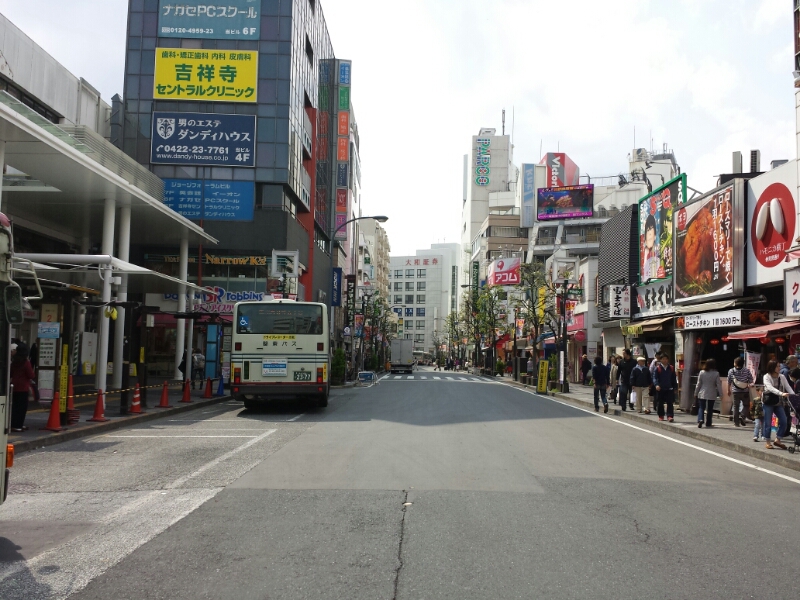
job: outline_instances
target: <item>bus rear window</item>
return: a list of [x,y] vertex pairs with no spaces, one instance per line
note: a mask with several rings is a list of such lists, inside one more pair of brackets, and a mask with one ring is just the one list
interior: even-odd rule
[[323,315],[321,306],[311,305],[297,305],[285,303],[277,303],[273,305],[257,304],[239,306],[236,321],[238,334],[270,334],[323,335]]

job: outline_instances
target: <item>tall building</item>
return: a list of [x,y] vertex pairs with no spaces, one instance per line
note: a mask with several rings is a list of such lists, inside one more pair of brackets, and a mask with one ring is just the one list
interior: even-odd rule
[[[320,2],[316,0],[229,0],[212,12],[191,9],[204,3],[194,0],[181,3],[133,0],[129,1],[124,101],[125,118],[120,142],[124,151],[165,181],[165,203],[188,218],[197,221],[220,242],[215,249],[195,248],[189,278],[220,290],[216,297],[201,299],[209,310],[228,304],[242,294],[260,298],[278,285],[270,270],[273,250],[299,252],[300,279],[289,281],[287,292],[305,300],[327,300],[331,287],[331,237],[342,243],[345,257],[339,264],[349,274],[356,268],[354,257],[359,235],[352,224],[336,231],[347,220],[358,215],[360,169],[358,129],[351,105],[351,62],[336,59]],[[176,270],[174,246],[134,251],[135,259],[168,274]]]
[[389,257],[391,249],[386,230],[376,221],[367,219],[359,223],[370,259],[369,263],[371,280],[374,289],[378,291],[383,298],[389,300]]
[[445,339],[445,319],[450,312],[455,310],[458,294],[458,271],[460,244],[433,244],[430,249],[417,250],[413,256],[394,256],[390,258],[390,304],[393,311],[403,319],[403,336],[414,341],[414,351],[434,353],[437,340],[442,344]]

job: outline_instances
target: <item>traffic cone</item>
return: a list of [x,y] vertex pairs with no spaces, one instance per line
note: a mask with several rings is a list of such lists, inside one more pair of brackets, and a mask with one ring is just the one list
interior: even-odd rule
[[191,403],[192,401],[190,397],[190,392],[189,379],[184,380],[183,392],[182,398],[180,402],[183,403]]
[[207,378],[206,386],[205,389],[203,397],[205,399],[212,398],[212,383],[211,378]]
[[60,401],[59,392],[55,391],[51,406],[48,421],[45,427],[39,429],[42,430],[47,430],[55,432],[63,431],[66,428],[60,427]]
[[136,384],[131,406],[130,414],[144,414],[141,408],[140,395],[140,387],[138,383]]
[[219,384],[217,392],[217,396],[223,396],[225,395],[224,386],[224,377],[220,376]]
[[73,377],[70,373],[68,377],[67,406],[67,420],[68,424],[74,424],[80,421],[80,411],[74,407],[74,396]]
[[104,408],[103,391],[98,389],[98,394],[93,417],[87,420],[91,422],[105,422],[111,420],[104,417]]
[[169,404],[168,389],[168,384],[166,380],[163,383],[160,404],[157,405],[156,408],[171,408],[171,405]]

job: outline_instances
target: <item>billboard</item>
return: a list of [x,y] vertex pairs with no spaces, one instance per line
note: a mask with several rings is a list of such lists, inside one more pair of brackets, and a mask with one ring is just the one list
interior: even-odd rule
[[675,207],[684,203],[686,196],[686,175],[679,175],[639,201],[638,209],[639,257],[639,283],[644,284],[650,281],[665,279],[671,277],[673,272],[673,215]]
[[246,115],[164,112],[155,111],[152,118],[151,147],[151,164],[162,164],[255,167],[255,156],[256,115]]
[[577,165],[564,153],[547,153],[542,159],[540,164],[547,166],[547,176],[544,185],[551,188],[578,185],[579,183],[580,171]]
[[745,231],[747,238],[747,286],[754,286],[784,282],[783,270],[786,265],[786,250],[792,246],[797,235],[797,215],[798,209],[796,197],[797,181],[797,167],[794,160],[747,181],[747,212],[749,225]]
[[688,304],[740,295],[743,287],[744,253],[743,249],[744,239],[743,223],[744,215],[744,181],[739,179],[722,186],[680,207],[675,214],[673,225],[675,249],[674,277],[674,303],[679,304]]
[[535,197],[536,193],[535,186],[535,165],[531,164],[522,164],[521,170],[522,186],[521,217],[521,227],[534,227],[535,223]]
[[491,137],[479,137],[476,141],[474,172],[474,181],[477,186],[489,186],[491,179],[490,180],[491,171],[490,167],[491,161]]
[[246,103],[253,103],[257,102],[258,60],[258,51],[224,50],[198,50],[157,48],[155,54],[154,99],[208,101]]
[[197,220],[232,221],[252,221],[254,212],[255,186],[253,182],[211,180],[172,179],[164,179],[164,204],[188,219]]
[[570,218],[593,217],[593,194],[594,188],[592,184],[561,187],[542,188],[537,191],[537,217],[539,221]]
[[158,37],[167,38],[185,38],[241,40],[260,40],[260,0],[226,0],[222,2],[211,2],[207,0],[182,0],[178,3],[171,0],[159,0]]
[[673,287],[671,281],[659,281],[645,285],[640,285],[635,288],[636,302],[638,309],[637,318],[647,318],[662,315],[674,313],[673,298]]
[[488,268],[487,285],[495,285],[506,286],[519,285],[521,281],[520,271],[521,267],[521,258],[504,258],[492,262]]

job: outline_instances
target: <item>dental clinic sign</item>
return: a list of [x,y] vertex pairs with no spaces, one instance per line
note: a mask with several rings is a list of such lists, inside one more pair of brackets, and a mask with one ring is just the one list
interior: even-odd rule
[[490,182],[490,174],[491,154],[490,150],[491,142],[491,138],[479,138],[476,140],[475,165],[475,184],[479,186],[488,186]]

